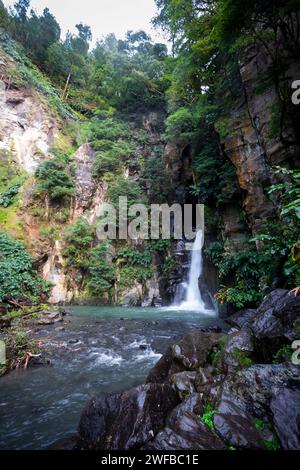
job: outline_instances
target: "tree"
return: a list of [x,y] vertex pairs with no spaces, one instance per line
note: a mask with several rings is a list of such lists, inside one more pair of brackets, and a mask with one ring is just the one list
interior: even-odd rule
[[89,48],[89,43],[92,39],[92,35],[90,27],[81,23],[76,25],[76,27],[78,31],[78,35],[76,36],[71,36],[70,41],[73,50],[79,54],[85,57],[87,56]]
[[41,163],[37,169],[35,175],[38,181],[38,184],[36,189],[37,193],[41,193],[53,201],[61,200],[64,198],[73,196],[75,191],[74,180],[66,163],[62,162],[57,158],[52,158]]
[[10,17],[7,10],[4,5],[2,1],[3,0],[0,0],[0,27],[5,29],[9,29],[10,23]]
[[25,23],[27,19],[27,13],[30,6],[30,0],[20,0],[14,4],[15,18],[19,21],[23,23]]

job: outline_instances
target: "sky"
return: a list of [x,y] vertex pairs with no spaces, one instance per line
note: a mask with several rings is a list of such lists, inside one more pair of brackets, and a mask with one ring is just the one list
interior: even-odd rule
[[[166,42],[165,36],[160,32],[155,31],[151,24],[151,19],[156,13],[155,0],[31,0],[31,7],[40,14],[46,6],[56,18],[60,25],[62,30],[62,37],[68,30],[75,33],[75,24],[82,22],[90,26],[93,34],[93,44],[104,36],[110,33],[114,33],[119,38],[123,38],[127,30],[144,30],[151,35],[152,39],[157,42]],[[12,6],[17,0],[2,0],[6,6]]]

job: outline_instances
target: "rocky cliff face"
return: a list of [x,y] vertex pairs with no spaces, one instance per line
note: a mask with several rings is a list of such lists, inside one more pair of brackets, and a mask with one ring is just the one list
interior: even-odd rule
[[[279,73],[278,81],[274,80],[274,64],[262,44],[253,44],[241,53],[237,73],[235,88],[235,99],[230,94],[231,106],[220,129],[217,122],[219,145],[219,152],[224,161],[228,160],[233,164],[236,175],[237,188],[230,200],[219,203],[212,209],[219,215],[219,222],[211,229],[209,225],[209,210],[206,214],[206,244],[208,245],[221,236],[224,242],[224,249],[228,252],[237,252],[249,248],[247,240],[250,235],[255,235],[266,227],[267,222],[277,219],[278,202],[275,195],[268,194],[268,188],[273,184],[280,182],[280,177],[274,173],[274,166],[279,165],[289,168],[300,168],[300,146],[297,120],[290,118],[287,111],[292,94],[292,81],[300,75],[300,63],[294,58],[288,58],[282,53],[285,66]],[[171,173],[176,190],[174,199],[181,203],[194,202],[189,199],[187,188],[194,183],[192,164],[193,156],[203,144],[200,138],[198,143],[194,144],[183,139],[168,143],[165,149],[166,164]],[[205,265],[205,278],[213,295],[218,289],[217,273],[207,259]],[[286,111],[281,110],[280,93],[284,93]]]
[[[300,152],[299,143],[291,122],[286,120],[282,122],[274,133],[274,122],[280,119],[277,108],[279,99],[275,84],[270,80],[272,64],[270,58],[261,45],[257,44],[248,48],[241,58],[239,66],[242,93],[240,99],[234,104],[230,117],[230,121],[227,136],[221,139],[221,145],[224,152],[234,165],[236,169],[239,186],[243,195],[243,207],[248,225],[253,234],[265,226],[265,221],[273,216],[276,208],[275,202],[271,200],[266,191],[267,187],[274,183],[274,175],[271,168],[278,164],[293,168],[300,166]],[[293,61],[280,77],[280,86],[285,88],[291,94],[293,77],[300,77],[300,64]],[[233,216],[229,210],[229,217],[225,214],[225,222]]]
[[9,69],[13,66],[13,61],[5,54],[0,51],[0,150],[5,151],[10,154],[12,159],[27,172],[31,174],[33,173],[41,159],[49,156],[49,149],[58,135],[60,129],[62,124],[51,108],[44,102],[39,94],[31,87],[18,86],[12,79],[9,73]]

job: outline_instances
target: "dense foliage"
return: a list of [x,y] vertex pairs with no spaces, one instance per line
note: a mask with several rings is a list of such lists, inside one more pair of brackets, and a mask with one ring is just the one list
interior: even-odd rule
[[49,289],[46,283],[40,279],[33,267],[33,262],[24,245],[20,242],[13,239],[0,230],[0,302],[25,298],[38,299],[42,293],[46,293]]
[[[222,143],[232,128],[230,113],[232,106],[246,94],[240,75],[240,62],[246,49],[256,44],[263,48],[270,63],[269,75],[263,78],[261,87],[274,86],[276,97],[270,122],[270,138],[277,137],[283,145],[292,146],[296,143],[289,141],[284,129],[293,128],[295,136],[299,139],[299,107],[292,107],[286,80],[281,79],[290,62],[299,58],[300,24],[297,12],[300,0],[245,0],[156,0],[158,13],[152,22],[166,30],[172,45],[171,56],[164,44],[156,43],[143,31],[129,31],[122,41],[112,34],[98,42],[92,51],[90,47],[92,36],[90,27],[81,23],[76,24],[76,34],[68,34],[62,39],[59,25],[47,7],[40,15],[30,9],[30,0],[18,0],[9,12],[0,0],[0,25],[18,42],[2,41],[4,50],[13,57],[18,66],[9,70],[9,76],[18,83],[34,85],[63,117],[76,115],[80,119],[66,130],[73,146],[89,143],[95,153],[92,171],[94,179],[108,185],[104,197],[117,208],[120,196],[126,196],[129,204],[174,202],[177,192],[164,159],[164,144],[168,141],[190,149],[193,173],[186,189],[187,198],[207,205],[207,214],[214,214],[212,223],[214,232],[225,233],[220,216],[227,206],[234,204],[241,208],[240,219],[244,218],[242,207],[243,194],[238,188],[236,170],[225,153]],[[264,229],[251,234],[244,219],[245,248],[236,252],[221,236],[207,250],[219,273],[222,285],[217,297],[222,302],[228,302],[239,308],[255,304],[273,284],[293,287],[300,283],[299,208],[299,171],[274,169],[273,176],[278,183],[269,188],[269,196],[278,206],[277,221],[266,221]],[[150,242],[134,247],[122,247],[96,242],[95,229],[84,218],[80,218],[60,234],[64,245],[64,269],[71,271],[78,283],[93,296],[114,298],[117,283],[122,288],[131,288],[135,281],[145,283],[153,274],[153,255],[160,256],[159,274],[168,276],[174,268],[174,261],[167,246],[155,247]],[[45,159],[36,170],[34,196],[53,207],[52,224],[69,222],[75,188],[75,176],[71,153],[52,149],[53,158]],[[15,206],[21,185],[17,179],[1,183],[0,206],[2,210]],[[152,112],[166,118],[164,128],[140,132],[142,116]],[[41,234],[50,239],[56,228],[50,224],[41,229]],[[161,135],[160,143],[154,146],[151,141],[155,132]],[[40,207],[34,207],[35,214],[39,213]]]
[[[285,135],[285,129],[293,128],[298,138],[299,107],[292,106],[287,81],[282,79],[290,61],[299,60],[300,23],[298,10],[300,2],[277,0],[272,1],[204,0],[156,0],[158,14],[153,21],[167,32],[173,46],[173,61],[169,75],[170,85],[167,92],[170,113],[166,121],[166,135],[168,139],[185,139],[193,144],[193,165],[195,182],[190,188],[190,193],[208,206],[208,212],[222,214],[224,204],[235,204],[241,198],[236,181],[236,170],[227,159],[220,144],[231,129],[230,113],[237,98],[245,93],[239,70],[240,61],[246,48],[257,43],[264,51],[270,63],[269,74],[262,78],[262,88],[273,86],[277,94],[270,122],[270,138],[279,138],[284,145],[292,145],[297,142],[288,141]],[[244,249],[237,252],[224,239],[209,246],[208,253],[219,272],[222,284],[217,297],[220,302],[228,302],[239,308],[255,304],[267,290],[277,285],[292,286],[299,284],[299,223],[297,219],[299,207],[299,173],[284,170],[285,181],[272,187],[269,193],[278,205],[278,223],[268,220],[266,228],[247,240]]]
[[73,196],[75,188],[72,172],[67,162],[57,158],[52,158],[41,163],[37,169],[35,174],[38,183],[36,189],[36,193],[47,196],[52,200],[60,200],[64,198]]

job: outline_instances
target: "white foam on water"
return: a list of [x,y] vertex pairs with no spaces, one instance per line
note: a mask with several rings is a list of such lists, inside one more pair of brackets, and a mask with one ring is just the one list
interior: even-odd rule
[[144,362],[151,360],[151,362],[155,362],[159,360],[162,356],[163,355],[159,353],[155,353],[151,348],[144,351],[141,351],[141,353],[137,355],[134,359],[135,362]]
[[120,355],[112,353],[111,351],[94,351],[89,354],[89,356],[93,359],[93,363],[91,363],[91,367],[93,367],[96,365],[106,365],[108,366],[119,365],[125,360]]

